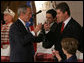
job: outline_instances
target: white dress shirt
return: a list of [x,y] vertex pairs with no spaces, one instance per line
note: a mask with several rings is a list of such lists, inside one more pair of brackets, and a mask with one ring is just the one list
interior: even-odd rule
[[[50,25],[50,28],[54,23],[53,21]],[[45,31],[46,35],[50,30],[49,29],[49,31]]]
[[[20,18],[18,18],[23,24],[27,31],[26,25],[25,27],[26,23]],[[31,32],[34,37],[35,35],[34,31],[30,31]],[[28,29],[30,30],[30,28]]]
[[70,17],[64,21],[64,25],[65,23],[64,27],[64,29],[70,20],[72,18]]

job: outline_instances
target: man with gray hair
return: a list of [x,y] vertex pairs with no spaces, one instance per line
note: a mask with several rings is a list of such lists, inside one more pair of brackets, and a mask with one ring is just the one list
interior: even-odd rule
[[26,6],[22,6],[18,8],[18,17],[19,17],[15,23],[14,22],[10,29],[9,35],[10,41],[10,45],[11,49],[10,52],[11,50],[10,55],[10,61],[13,62],[34,62],[34,56],[33,52],[34,50],[33,46],[33,42],[40,42],[39,38],[35,36],[35,32],[36,33],[40,30],[42,25],[41,24],[37,25],[35,29],[33,30],[35,31],[29,31],[31,30],[27,27],[26,26],[26,22],[29,21],[29,20],[32,16],[31,12],[31,8],[25,5]]

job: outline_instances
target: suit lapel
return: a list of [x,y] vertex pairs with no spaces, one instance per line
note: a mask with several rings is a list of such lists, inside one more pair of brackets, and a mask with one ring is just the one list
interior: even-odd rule
[[56,27],[57,23],[55,21],[51,27],[51,29],[54,28],[55,25]]
[[17,21],[17,25],[20,31],[20,32],[27,33],[27,31],[25,27],[22,22],[18,19]]
[[63,31],[63,33],[70,27],[73,20],[73,19],[72,17],[66,26]]
[[56,26],[57,28],[57,23],[55,21],[52,26],[50,28],[51,30],[55,30]]

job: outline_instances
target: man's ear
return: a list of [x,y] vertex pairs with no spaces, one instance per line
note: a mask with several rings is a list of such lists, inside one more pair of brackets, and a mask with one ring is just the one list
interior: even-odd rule
[[23,16],[25,15],[21,12],[20,15]]
[[52,20],[57,21],[57,17],[56,17]]
[[66,10],[65,12],[66,16],[68,14]]

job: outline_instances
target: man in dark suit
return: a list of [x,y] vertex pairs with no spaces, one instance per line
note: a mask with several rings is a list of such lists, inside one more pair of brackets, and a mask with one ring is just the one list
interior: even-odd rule
[[[66,4],[68,3],[63,2],[59,4],[58,4],[56,8],[57,14],[57,21],[59,21],[60,22],[57,28],[58,29],[56,34],[55,37],[57,34],[57,38],[55,42],[55,50],[58,50],[60,54],[64,61],[65,58],[66,60],[66,58],[62,50],[61,44],[61,40],[66,37],[71,37],[77,39],[79,42],[79,47],[81,44],[81,37],[82,29],[81,25],[74,20],[70,15],[70,10],[68,5]],[[79,49],[80,51],[80,46]]]
[[35,30],[31,32],[30,32],[29,28],[28,28],[25,26],[27,21],[29,21],[29,19],[30,19],[32,14],[31,13],[31,8],[27,6],[22,6],[18,8],[18,15],[19,17],[15,23],[14,22],[10,28],[9,36],[10,44],[10,49],[11,47],[10,54],[10,62],[33,62],[34,60],[34,56],[33,52],[34,50],[33,46],[33,42],[40,42],[38,38],[34,36],[35,34],[36,33],[40,30],[42,25],[41,24],[36,26]]

